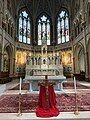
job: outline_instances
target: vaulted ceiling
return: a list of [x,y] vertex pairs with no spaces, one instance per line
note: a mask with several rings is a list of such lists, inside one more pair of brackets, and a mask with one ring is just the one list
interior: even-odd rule
[[16,3],[17,9],[21,9],[22,7],[26,7],[31,14],[37,16],[38,16],[38,14],[42,13],[40,12],[45,12],[49,14],[50,15],[52,15],[57,14],[57,13],[60,9],[62,7],[66,8],[70,11],[72,3],[72,0],[16,0]]

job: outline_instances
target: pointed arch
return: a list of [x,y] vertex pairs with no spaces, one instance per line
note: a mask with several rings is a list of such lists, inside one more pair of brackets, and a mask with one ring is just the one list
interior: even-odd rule
[[21,9],[23,10],[20,10],[18,17],[18,38],[19,42],[28,43],[26,44],[31,44],[31,20],[30,16],[26,10],[25,9]]
[[37,27],[38,35],[37,33],[38,38],[37,36],[38,41],[38,45],[47,44],[48,45],[52,44],[50,42],[51,36],[50,31],[51,33],[51,20],[49,16],[45,13],[43,13],[38,17],[37,22]]
[[13,73],[14,66],[13,61],[13,52],[14,54],[13,46],[11,44],[7,43],[4,47],[4,51],[3,62],[3,71],[5,72],[7,72],[10,73],[8,74]]
[[84,52],[82,48],[79,50],[78,57],[78,61],[79,69],[80,71],[84,71],[85,73],[85,63]]
[[88,70],[88,75],[90,80],[90,38],[88,39],[87,50],[87,58]]
[[67,9],[63,8],[59,11],[59,12],[57,16],[57,43],[59,44],[64,43],[69,41],[69,13]]
[[75,72],[80,73],[80,69],[81,70],[85,71],[85,50],[83,44],[79,41],[75,46],[73,53],[74,53],[74,59],[75,57],[74,61],[75,67]]

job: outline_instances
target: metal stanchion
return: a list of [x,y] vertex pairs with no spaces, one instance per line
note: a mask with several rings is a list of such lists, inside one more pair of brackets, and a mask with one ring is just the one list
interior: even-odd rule
[[21,104],[21,93],[19,93],[19,104],[18,109],[19,107],[18,111],[18,115],[16,116],[21,116],[22,115]]

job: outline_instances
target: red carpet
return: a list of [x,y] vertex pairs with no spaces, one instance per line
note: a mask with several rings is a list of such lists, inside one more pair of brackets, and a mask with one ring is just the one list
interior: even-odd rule
[[[74,89],[74,83],[72,82],[64,82],[63,84],[63,88],[66,89]],[[78,90],[79,89],[90,89],[90,87],[82,85],[79,83],[78,82],[76,86]]]
[[[66,82],[64,83],[63,84],[63,88],[66,89],[74,89],[74,83],[72,82]],[[29,83],[23,83],[22,86],[22,90],[29,90]],[[85,86],[78,83],[77,84],[77,89],[86,89],[90,88],[90,87]],[[19,90],[19,85],[17,85],[17,86],[11,89],[12,90]]]
[[[9,113],[18,112],[18,95],[4,95],[0,96],[0,113],[6,113],[4,112]],[[58,107],[60,111],[65,112],[74,111],[75,109],[75,94],[64,94],[58,95],[58,94],[56,95],[57,107]],[[22,112],[34,112],[36,111],[36,107],[38,102],[38,95],[24,94],[26,95],[22,95],[21,97],[21,100]],[[78,106],[80,111],[90,111],[90,93],[86,93],[88,94],[79,94],[77,98],[78,98],[77,100]]]

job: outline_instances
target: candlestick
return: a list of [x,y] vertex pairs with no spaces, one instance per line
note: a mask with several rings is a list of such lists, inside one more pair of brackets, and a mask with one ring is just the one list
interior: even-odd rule
[[75,94],[76,92],[76,80],[74,76],[74,84]]
[[22,78],[20,76],[20,89],[19,93],[21,94],[21,90]]
[[75,95],[75,104],[76,110],[74,112],[75,115],[79,115],[78,106],[77,102],[77,98],[76,87],[76,79],[74,75],[74,83]]
[[19,104],[18,108],[18,112],[17,116],[21,116],[22,115],[21,104],[21,93],[19,93],[19,101],[17,102],[19,102],[18,106]]

